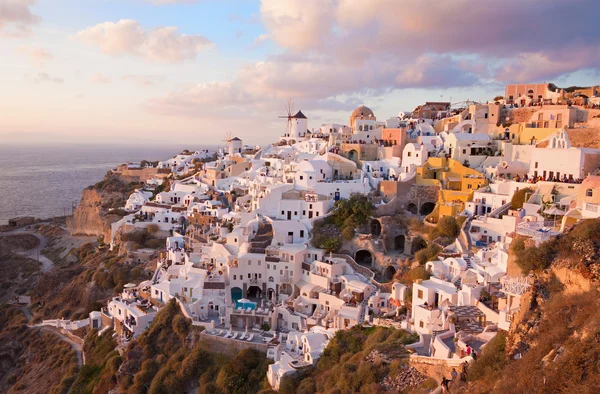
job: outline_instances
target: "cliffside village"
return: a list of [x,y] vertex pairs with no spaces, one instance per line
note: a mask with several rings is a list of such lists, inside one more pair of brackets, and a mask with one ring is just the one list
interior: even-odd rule
[[[525,236],[538,243],[558,234],[576,222],[600,216],[600,150],[573,146],[569,135],[576,129],[600,125],[600,120],[593,110],[600,104],[600,87],[581,89],[561,89],[551,84],[507,85],[505,95],[486,103],[428,102],[412,111],[382,120],[369,108],[361,105],[351,113],[348,124],[325,124],[315,128],[302,111],[288,113],[286,130],[279,140],[266,147],[247,145],[238,138],[228,138],[226,148],[216,151],[185,152],[155,165],[126,164],[115,170],[121,177],[144,181],[147,186],[132,193],[123,209],[128,213],[112,225],[110,245],[117,248],[125,234],[152,226],[168,236],[153,276],[142,283],[128,285],[120,296],[114,297],[102,311],[92,312],[86,324],[103,332],[112,327],[122,344],[143,333],[165,303],[174,298],[185,316],[205,328],[203,334],[228,342],[260,349],[275,361],[268,369],[268,380],[276,390],[283,376],[314,365],[336,332],[361,324],[390,326],[418,333],[420,341],[409,346],[412,359],[458,367],[473,358],[499,330],[509,330],[513,316],[519,312],[520,298],[531,284],[530,278],[509,267],[509,247],[515,236]],[[376,208],[364,232],[359,231],[335,253],[311,245],[314,223],[334,213],[336,201],[349,198],[354,193],[367,195]],[[430,242],[420,234],[396,225],[393,218],[400,215],[416,218],[432,228],[445,216],[461,218],[460,236],[424,266],[432,277],[408,286],[394,279],[396,272]],[[514,193],[528,187],[521,209],[510,208]],[[143,259],[144,249],[135,252]],[[169,187],[160,186],[169,179]]]

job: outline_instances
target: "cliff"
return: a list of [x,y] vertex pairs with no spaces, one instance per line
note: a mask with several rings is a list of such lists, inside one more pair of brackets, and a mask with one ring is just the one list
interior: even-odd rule
[[72,217],[68,218],[67,223],[69,230],[72,235],[83,235],[102,236],[106,239],[110,239],[110,224],[120,219],[121,217],[118,210],[111,212],[109,210],[123,207],[130,193],[144,184],[133,182],[128,182],[124,181],[117,175],[109,172],[104,180],[90,187],[83,191],[80,203]]

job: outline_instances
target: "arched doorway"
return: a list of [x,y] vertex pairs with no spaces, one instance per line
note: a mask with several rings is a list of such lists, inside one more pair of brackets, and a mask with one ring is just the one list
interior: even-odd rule
[[395,267],[391,266],[392,265],[386,267],[383,273],[383,276],[384,280],[388,281],[392,280],[396,272],[396,271]]
[[411,254],[414,254],[420,250],[421,250],[427,247],[427,243],[426,242],[423,238],[419,237],[414,240],[413,240],[411,248]]
[[231,295],[233,303],[234,302],[242,298],[243,298],[243,292],[241,288],[237,287],[233,287],[231,290]]
[[257,286],[250,286],[247,291],[247,297],[251,299],[259,299],[261,296],[262,290]]
[[275,290],[271,288],[268,288],[267,291],[267,299],[270,300],[275,301]]
[[371,228],[371,235],[376,236],[382,235],[381,234],[382,227],[378,219],[372,219],[370,224]]
[[369,266],[371,266],[373,262],[373,257],[370,251],[366,250],[363,249],[356,252],[355,257],[355,261],[359,264]]
[[405,247],[405,235],[397,235],[394,239],[394,250],[398,251],[399,252],[403,252]]
[[353,149],[348,152],[349,158],[349,159],[353,161],[357,161],[359,158],[358,152],[355,150]]
[[409,203],[407,207],[407,209],[410,213],[415,214],[417,214],[418,210],[417,205],[413,203]]
[[422,203],[419,213],[422,215],[429,215],[434,210],[435,206],[435,204],[431,202],[427,202],[423,204]]

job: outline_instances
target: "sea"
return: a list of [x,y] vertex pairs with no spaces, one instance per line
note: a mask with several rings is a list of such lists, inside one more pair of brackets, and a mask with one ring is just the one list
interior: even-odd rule
[[54,145],[16,145],[4,144],[0,140],[0,225],[7,224],[10,218],[21,216],[33,216],[37,218],[48,218],[58,216],[70,215],[80,200],[82,191],[87,187],[100,181],[110,169],[127,162],[166,160],[182,152],[184,148],[190,150],[217,149],[213,146],[125,145],[72,145],[68,144]]

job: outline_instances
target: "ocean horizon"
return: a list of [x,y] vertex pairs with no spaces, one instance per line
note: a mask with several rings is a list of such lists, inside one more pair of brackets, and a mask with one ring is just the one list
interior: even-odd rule
[[33,216],[37,218],[47,218],[71,214],[73,204],[77,205],[85,188],[100,181],[110,169],[129,161],[136,162],[143,160],[165,160],[179,153],[183,150],[217,149],[216,145],[175,144],[171,145],[159,144],[52,144],[36,144],[10,143],[0,145],[0,225],[6,224],[10,218],[21,216]]

